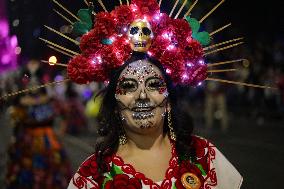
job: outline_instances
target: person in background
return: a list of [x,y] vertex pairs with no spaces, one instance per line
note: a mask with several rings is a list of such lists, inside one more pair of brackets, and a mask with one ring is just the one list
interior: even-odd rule
[[[54,110],[50,98],[48,97],[45,89],[41,89],[39,90],[33,90],[19,97],[14,101],[14,105],[10,109],[10,115],[13,122],[14,132],[8,152],[9,157],[6,181],[7,189],[61,189],[66,188],[71,174],[69,162],[67,155],[53,130]],[[23,72],[21,82],[24,87],[29,88],[42,83],[43,73],[40,67],[39,61],[35,60],[31,60],[27,63],[27,67]]]

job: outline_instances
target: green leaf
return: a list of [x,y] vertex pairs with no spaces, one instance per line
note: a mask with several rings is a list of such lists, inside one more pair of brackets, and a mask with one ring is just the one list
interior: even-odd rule
[[200,32],[196,34],[194,34],[192,35],[194,39],[198,40],[203,46],[206,46],[210,44],[211,40],[210,34],[207,32]]
[[89,9],[80,9],[77,14],[79,18],[81,21],[82,22],[86,24],[89,28],[91,28],[93,23],[92,22],[92,17],[91,13]]
[[73,32],[77,33],[75,34],[83,35],[89,31],[90,30],[88,26],[84,23],[80,22],[75,22],[73,25]]
[[194,18],[192,18],[189,16],[187,16],[186,19],[189,24],[191,28],[193,33],[198,33],[198,32],[200,28],[200,24],[198,20]]
[[121,174],[125,174],[124,173],[119,167],[114,164],[113,163],[111,169],[110,173],[113,178],[115,175]]
[[204,177],[205,176],[207,175],[207,174],[203,168],[201,164],[195,164],[199,169]]
[[102,187],[103,188],[105,188],[105,185],[108,181],[113,180],[113,179],[110,174],[107,174],[107,175],[103,182]]
[[172,189],[177,189],[176,186],[175,182],[172,187]]
[[92,10],[90,9],[80,9],[77,14],[78,18],[79,16],[80,21],[74,23],[73,26],[73,31],[78,34],[81,35],[85,34],[86,33],[91,30],[93,25],[92,18]]

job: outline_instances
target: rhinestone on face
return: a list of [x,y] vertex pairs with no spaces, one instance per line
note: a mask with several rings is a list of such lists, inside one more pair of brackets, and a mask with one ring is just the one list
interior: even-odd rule
[[140,120],[144,119],[148,119],[152,117],[154,117],[155,114],[152,112],[135,112],[132,114],[133,118],[133,119]]
[[143,82],[145,78],[146,77],[150,74],[157,74],[154,70],[153,66],[152,65],[146,66],[145,65],[142,60],[139,60],[138,65],[138,66],[133,67],[129,65],[127,68],[126,72],[123,75],[123,77],[129,76],[129,75],[137,77],[140,84],[143,83]]

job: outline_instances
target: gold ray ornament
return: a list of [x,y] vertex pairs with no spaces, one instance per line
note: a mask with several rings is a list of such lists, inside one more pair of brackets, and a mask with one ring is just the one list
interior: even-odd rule
[[258,85],[252,84],[241,82],[226,80],[214,78],[207,78],[206,81],[213,81],[218,82],[231,84],[243,86],[256,88],[267,89],[272,89],[277,90],[277,88],[268,86]]
[[84,2],[88,7],[89,5],[89,4],[87,0],[84,0]]
[[77,41],[73,39],[58,31],[48,26],[44,25],[47,29],[59,35],[72,42],[77,45],[79,45],[81,44]]
[[179,0],[176,0],[176,1],[169,15],[169,17],[171,17],[173,13],[179,2]]
[[75,55],[79,55],[80,54],[71,50],[61,46],[48,40],[42,38],[38,38],[41,40],[45,42],[45,43],[49,43],[48,44],[63,50]]
[[237,60],[223,61],[224,62],[213,63],[207,64],[207,67],[212,67],[222,65],[231,64],[239,62],[242,62],[246,60],[247,59],[237,59]]
[[162,0],[159,1],[159,6],[161,7]]
[[226,25],[210,33],[210,35],[211,37],[216,34],[227,28],[233,24],[230,23]]
[[238,41],[243,39],[245,38],[242,37],[238,38],[230,40],[223,42],[210,46],[203,49],[205,51],[218,47],[229,43]]
[[58,85],[69,81],[71,79],[65,79],[61,81],[57,81],[41,85],[32,87],[30,88],[15,92],[7,94],[1,97],[0,96],[0,101],[10,97],[25,93],[36,90],[50,86]]
[[122,5],[122,3],[123,5],[122,0],[118,0],[120,1],[120,5]]
[[218,73],[229,72],[233,72],[238,70],[236,69],[224,69],[222,70],[209,70],[206,72],[211,73]]
[[73,56],[75,55],[72,55],[64,51],[50,45],[47,45],[47,47],[54,50],[55,51],[67,56],[71,58],[75,57]]
[[191,12],[195,6],[198,2],[198,0],[196,0],[191,6],[184,16],[185,17],[187,17]]
[[102,1],[103,0],[98,0],[99,3],[106,13],[107,12],[108,12],[105,6]]
[[240,43],[233,44],[225,47],[214,50],[206,53],[203,55],[205,56],[218,52],[223,51],[227,49],[228,49],[238,46],[242,44],[244,44],[244,42],[240,42]]
[[78,21],[80,21],[80,19],[70,11],[57,1],[55,0],[51,0],[60,7],[69,14],[73,17]]
[[45,60],[41,60],[42,63],[45,63],[50,65],[51,66],[55,65],[58,66],[65,67],[66,69],[67,65],[66,64],[58,63],[53,63]]
[[75,24],[73,22],[61,13],[55,9],[52,10],[59,15],[61,17],[72,25]]
[[185,6],[187,4],[188,0],[184,0],[184,2],[178,12],[174,18],[177,19],[181,12]]
[[129,0],[127,0],[127,4],[129,7]]
[[225,0],[220,0],[222,1],[218,4],[209,12],[199,21],[201,23],[213,13],[219,6],[225,2]]

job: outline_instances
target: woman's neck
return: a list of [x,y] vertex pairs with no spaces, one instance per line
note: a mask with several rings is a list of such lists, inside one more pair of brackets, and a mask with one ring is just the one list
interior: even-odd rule
[[139,134],[132,132],[127,132],[127,142],[124,146],[119,146],[118,150],[118,154],[126,154],[124,153],[131,154],[137,152],[145,152],[160,151],[163,149],[171,149],[171,144],[169,138],[166,134],[164,134],[162,128],[161,131],[158,131],[145,134]]

